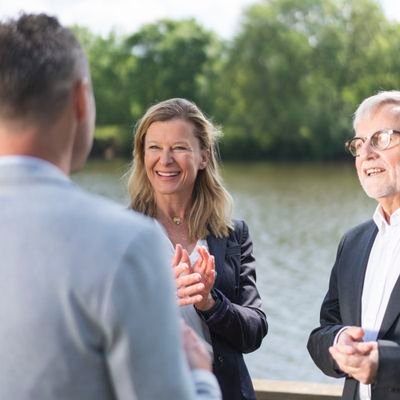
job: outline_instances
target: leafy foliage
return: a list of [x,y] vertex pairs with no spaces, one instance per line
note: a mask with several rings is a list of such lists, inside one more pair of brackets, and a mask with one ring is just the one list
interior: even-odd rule
[[125,37],[119,37],[113,32],[107,38],[97,37],[84,28],[75,27],[76,32],[87,50],[91,64],[97,104],[98,125],[119,126],[113,132],[127,132],[119,143],[127,143],[133,126],[150,104],[172,97],[185,97],[194,101],[223,127],[225,134],[221,147],[224,158],[248,159],[263,158],[288,159],[333,159],[343,157],[343,143],[351,134],[351,116],[360,100],[380,90],[400,88],[400,24],[387,19],[376,0],[261,0],[245,10],[238,34],[229,42],[224,42],[213,33],[206,30],[194,20],[162,20],[144,26],[137,32]]

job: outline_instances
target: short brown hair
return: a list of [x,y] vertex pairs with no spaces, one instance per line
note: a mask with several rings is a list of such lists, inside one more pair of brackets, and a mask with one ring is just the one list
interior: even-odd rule
[[76,79],[79,66],[86,62],[86,58],[80,45],[70,30],[61,26],[56,18],[43,14],[23,14],[17,19],[11,19],[0,23],[0,117],[11,119],[23,117],[30,117],[36,119],[51,118],[57,114],[66,103],[74,79]]

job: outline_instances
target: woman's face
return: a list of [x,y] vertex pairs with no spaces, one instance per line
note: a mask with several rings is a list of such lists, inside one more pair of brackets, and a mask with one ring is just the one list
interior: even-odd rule
[[180,195],[184,200],[191,196],[196,178],[199,170],[205,168],[207,163],[206,151],[200,149],[200,145],[199,141],[194,134],[194,127],[191,123],[181,119],[172,119],[172,120],[156,122],[152,123],[148,129],[145,137],[144,150],[144,162],[147,175],[156,195]]

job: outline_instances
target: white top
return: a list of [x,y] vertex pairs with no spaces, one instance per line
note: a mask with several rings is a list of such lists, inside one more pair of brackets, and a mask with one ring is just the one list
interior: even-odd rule
[[[371,250],[366,271],[362,296],[361,323],[362,327],[365,331],[364,341],[376,341],[393,288],[400,274],[400,209],[396,210],[392,215],[390,219],[390,226],[383,217],[380,206],[378,206],[373,216],[374,221],[379,229]],[[360,384],[360,400],[371,400],[371,395],[370,385]]]

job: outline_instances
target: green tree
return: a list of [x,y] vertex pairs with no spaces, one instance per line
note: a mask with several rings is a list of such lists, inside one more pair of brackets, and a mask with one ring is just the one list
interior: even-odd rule
[[399,87],[398,68],[399,62],[394,55],[398,48],[399,30],[397,24],[388,22],[376,1],[367,0],[265,0],[248,8],[244,16],[241,30],[232,43],[220,83],[220,96],[225,101],[217,107],[218,118],[224,121],[226,136],[224,146],[225,154],[236,156],[243,153],[244,147],[250,156],[278,158],[335,158],[343,155],[343,140],[351,134],[351,114],[360,100],[379,89]]
[[124,38],[119,38],[113,31],[105,38],[93,34],[85,28],[75,26],[74,30],[87,52],[90,64],[97,108],[97,125],[128,125],[132,124],[132,118],[130,110],[130,106],[132,95],[129,88],[133,79],[133,71],[135,67],[135,60],[127,50],[124,43]]
[[209,62],[212,56],[216,56],[215,49],[219,44],[218,38],[213,34],[205,30],[193,19],[178,21],[165,19],[154,23],[146,25],[140,30],[126,39],[126,46],[135,59],[135,64],[130,85],[133,96],[133,100],[131,104],[131,113],[135,119],[141,116],[148,106],[158,101],[173,97],[184,97],[199,103],[199,107],[209,109],[211,102],[208,98],[208,84],[203,75],[210,70]]

